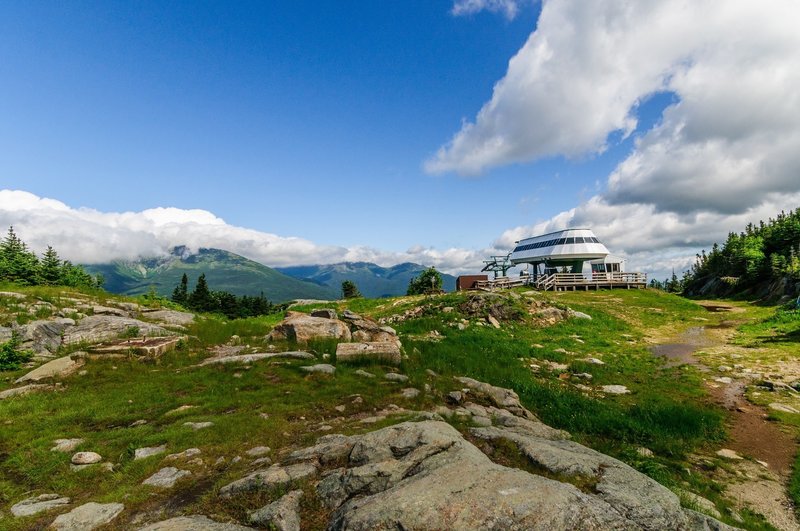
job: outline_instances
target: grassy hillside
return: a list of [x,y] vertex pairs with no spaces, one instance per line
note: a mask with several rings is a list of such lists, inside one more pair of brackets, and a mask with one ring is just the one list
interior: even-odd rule
[[198,253],[187,255],[178,248],[174,254],[165,258],[147,259],[134,262],[116,262],[109,264],[89,265],[84,268],[93,274],[100,273],[105,277],[104,288],[113,293],[132,295],[147,293],[152,286],[161,295],[169,296],[184,274],[188,274],[191,290],[200,273],[205,273],[209,285],[212,290],[225,291],[239,295],[257,295],[262,292],[270,301],[279,302],[300,298],[319,299],[332,299],[338,297],[338,289],[332,289],[285,275],[273,269],[233,253],[217,249],[201,249]]
[[[354,282],[365,297],[376,298],[404,295],[411,279],[419,275],[426,267],[418,264],[410,263],[403,263],[387,268],[366,262],[345,262],[336,264],[286,267],[276,269],[285,274],[298,279],[304,279],[332,289],[339,290],[343,281],[350,280]],[[455,291],[455,277],[447,274],[442,274],[444,291]]]
[[[218,519],[245,520],[247,512],[273,500],[280,492],[259,492],[230,501],[217,497],[219,488],[253,469],[245,452],[256,446],[269,446],[273,460],[328,433],[361,433],[414,417],[412,411],[427,411],[443,405],[446,394],[464,387],[451,377],[463,375],[516,390],[523,404],[549,425],[569,430],[578,441],[619,458],[671,488],[694,492],[712,501],[726,522],[748,529],[771,529],[755,511],[735,507],[718,476],[734,466],[714,454],[726,441],[725,418],[730,415],[710,401],[704,373],[692,366],[673,366],[649,352],[653,341],[699,325],[719,325],[729,316],[709,312],[693,302],[654,290],[542,294],[518,290],[491,298],[467,293],[387,299],[360,299],[296,308],[304,312],[318,306],[352,310],[395,327],[407,355],[399,368],[367,363],[357,366],[337,365],[335,376],[311,375],[299,370],[304,361],[262,361],[248,365],[198,366],[216,348],[229,348],[233,336],[249,347],[241,353],[267,350],[265,335],[282,317],[278,315],[231,321],[208,316],[199,319],[185,331],[189,339],[155,363],[144,363],[132,357],[88,359],[84,371],[64,378],[58,392],[42,392],[0,401],[0,418],[7,419],[0,442],[0,529],[46,528],[54,515],[12,520],[6,508],[26,496],[53,491],[80,501],[125,502],[125,517],[162,510],[169,514],[212,514]],[[201,448],[200,461],[179,464],[192,471],[192,478],[164,492],[140,484],[163,465],[162,456],[133,461],[134,448],[166,445],[168,454],[194,447]],[[115,466],[112,473],[97,467],[75,472],[69,469],[68,455],[50,451],[54,438],[85,438],[78,450],[96,451]],[[56,307],[73,305],[78,292],[63,293],[57,288],[25,288],[26,303],[44,299]],[[300,507],[305,529],[324,528],[325,509],[310,495]],[[568,307],[592,315],[592,320],[575,318],[550,322],[536,314],[537,309]],[[321,342],[307,346],[318,358],[335,353],[335,343]],[[410,380],[402,385],[381,378],[388,371],[404,372]],[[619,395],[601,393],[602,385],[626,385],[631,393]],[[5,372],[0,391],[10,387],[24,370]],[[184,422],[214,422],[207,430],[191,431]],[[384,417],[377,415],[396,403],[407,411]],[[402,396],[404,386],[423,390],[416,398]],[[449,421],[464,432],[470,425],[454,415]],[[6,299],[9,315],[24,303],[15,299]],[[499,329],[489,324],[489,314],[500,320]],[[124,298],[103,295],[105,305]],[[365,378],[356,371],[366,369],[377,377]],[[121,520],[117,528],[124,530],[131,520]],[[591,363],[588,358],[600,358],[604,364]],[[737,363],[750,363],[744,356]]]

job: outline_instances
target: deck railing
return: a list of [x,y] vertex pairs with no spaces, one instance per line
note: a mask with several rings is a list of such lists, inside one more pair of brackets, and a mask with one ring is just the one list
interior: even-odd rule
[[537,289],[545,291],[563,289],[587,289],[605,287],[646,287],[647,281],[647,273],[635,272],[611,272],[607,273],[593,273],[590,279],[579,273],[559,273],[538,276],[502,277],[497,279],[475,282],[475,288],[482,290],[488,290],[505,289],[517,286],[530,285]]

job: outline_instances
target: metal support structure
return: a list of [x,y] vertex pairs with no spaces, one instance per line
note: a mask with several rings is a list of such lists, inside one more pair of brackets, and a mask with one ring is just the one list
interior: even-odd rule
[[482,262],[486,265],[480,270],[483,272],[491,272],[494,274],[494,278],[497,279],[499,272],[501,277],[505,277],[508,270],[514,266],[509,259],[511,252],[507,255],[491,256],[489,260],[485,260]]

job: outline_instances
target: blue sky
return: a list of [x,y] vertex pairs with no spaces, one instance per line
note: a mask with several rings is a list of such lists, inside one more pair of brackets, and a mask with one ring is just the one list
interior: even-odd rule
[[[735,147],[740,160],[708,177],[693,166],[683,174],[661,172],[665,160],[674,160],[720,136],[731,144],[740,132],[697,95],[715,88],[715,81],[694,65],[735,77],[728,67],[740,59],[735,48],[722,60],[707,49],[727,49],[732,35],[714,26],[704,42],[676,37],[666,44],[636,31],[651,24],[657,36],[714,8],[701,1],[694,14],[667,0],[654,9],[583,8],[575,1],[427,0],[399,2],[5,2],[0,12],[0,189],[28,192],[0,199],[0,221],[13,224],[37,247],[48,241],[79,260],[93,261],[151,252],[183,236],[195,245],[216,245],[229,239],[232,249],[272,265],[364,258],[386,263],[412,259],[455,271],[471,269],[484,254],[506,248],[516,238],[539,230],[589,224],[618,251],[643,268],[661,271],[686,264],[696,250],[739,225],[727,227],[794,201],[800,185],[787,184],[783,169],[765,177],[770,193],[742,201],[749,189],[735,187],[723,201],[712,192],[693,196],[691,179],[727,180],[745,171],[747,150]],[[114,235],[114,244],[80,245],[70,237],[90,228],[90,222],[134,232]],[[777,26],[787,13],[769,13],[754,44],[794,44]],[[702,119],[718,128],[673,142]],[[751,17],[745,3],[732,2],[728,16]],[[754,139],[776,128],[770,122],[746,130]],[[636,238],[623,234],[642,225],[640,219],[655,220]],[[797,59],[777,51],[775,69]],[[173,228],[170,239],[141,221]],[[205,222],[215,225],[214,238],[203,240]],[[146,242],[120,254],[124,240]],[[196,231],[181,232],[180,223],[194,223]],[[641,246],[647,238],[659,239],[659,246]],[[750,93],[746,103],[756,108],[760,101]],[[699,223],[711,227],[697,239]],[[724,149],[719,160],[732,160]],[[63,203],[55,209],[45,199]]]

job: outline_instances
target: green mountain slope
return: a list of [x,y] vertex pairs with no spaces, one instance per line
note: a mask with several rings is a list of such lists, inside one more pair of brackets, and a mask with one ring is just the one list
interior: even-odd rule
[[104,288],[113,293],[132,295],[146,293],[152,285],[159,294],[169,296],[185,272],[189,278],[190,291],[200,274],[204,272],[211,290],[225,291],[239,295],[257,295],[262,292],[270,301],[279,302],[300,298],[319,299],[335,299],[338,295],[338,290],[310,282],[293,278],[264,265],[227,251],[216,249],[202,249],[194,254],[187,253],[185,248],[177,247],[169,257],[146,259],[130,262],[119,261],[108,264],[85,265],[85,269],[92,274],[101,273],[105,278]]
[[[410,263],[403,263],[387,268],[366,262],[345,262],[336,264],[285,267],[276,270],[295,278],[310,281],[333,290],[340,290],[343,280],[350,280],[354,282],[365,297],[373,298],[404,295],[412,278],[420,274],[426,267],[418,264]],[[455,277],[447,274],[442,274],[443,286],[446,291],[455,291]]]

